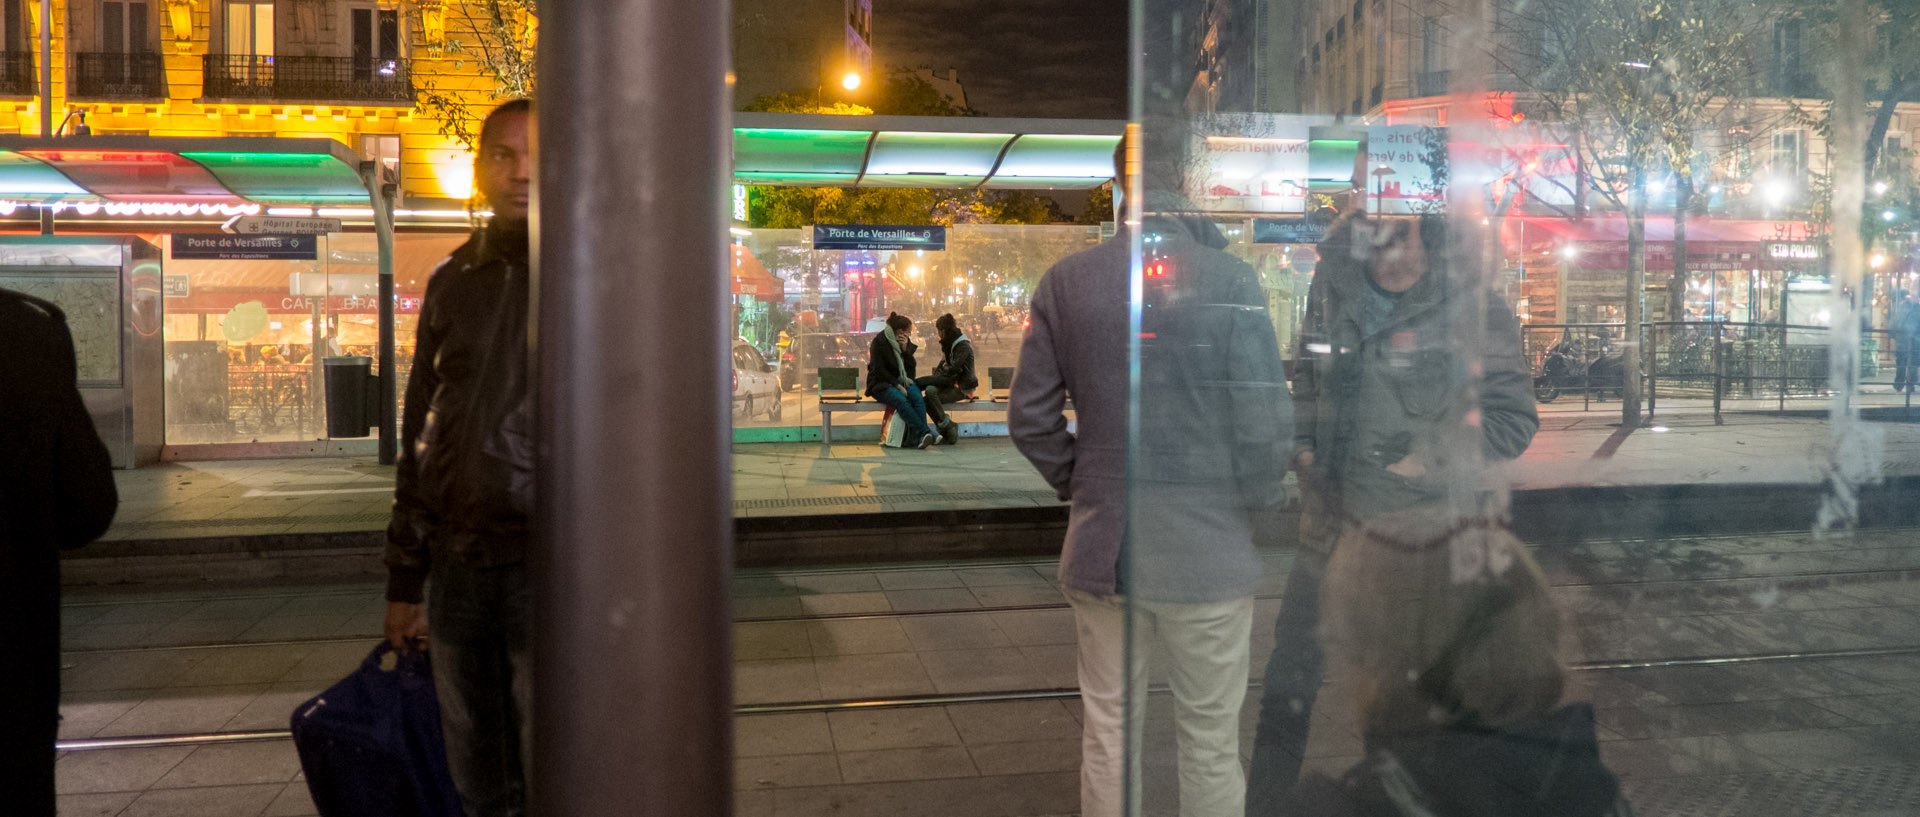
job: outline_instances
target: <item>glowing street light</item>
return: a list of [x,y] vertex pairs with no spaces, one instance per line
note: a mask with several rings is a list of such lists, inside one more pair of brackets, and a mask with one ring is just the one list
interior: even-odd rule
[[848,70],[841,80],[841,84],[843,88],[850,91],[858,89],[862,82],[862,76],[857,72]]
[[1884,181],[1876,181],[1873,185],[1873,191],[1876,196],[1885,194],[1888,189],[1888,184]]
[[1886,256],[1881,253],[1876,253],[1869,258],[1870,267],[1877,269],[1881,268],[1886,262]]

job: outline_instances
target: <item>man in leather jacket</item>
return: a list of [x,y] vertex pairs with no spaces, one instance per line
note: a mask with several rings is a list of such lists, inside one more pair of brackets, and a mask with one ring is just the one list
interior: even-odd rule
[[385,558],[388,569],[386,637],[396,650],[416,649],[428,630],[421,603],[429,588],[435,682],[450,768],[468,817],[525,815],[530,741],[531,581],[525,560],[529,546],[533,449],[528,371],[530,104],[517,99],[497,107],[483,123],[475,167],[476,184],[492,208],[493,218],[433,272],[419,319],[414,366],[407,386],[395,499]]
[[118,498],[108,456],[77,390],[75,347],[61,311],[51,303],[0,288],[0,380],[9,392],[0,402],[0,623],[0,653],[18,665],[0,676],[0,772],[12,785],[5,787],[5,813],[30,817],[52,817],[55,813],[55,752],[60,688],[58,549],[76,547],[100,537],[114,517]]

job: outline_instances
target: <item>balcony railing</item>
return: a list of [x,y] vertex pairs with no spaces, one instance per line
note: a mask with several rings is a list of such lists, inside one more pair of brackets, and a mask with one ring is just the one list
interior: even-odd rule
[[35,86],[37,78],[31,54],[22,52],[0,53],[0,95],[21,96],[34,96],[37,92]]
[[76,98],[105,99],[161,99],[165,98],[163,62],[160,55],[148,53],[83,53],[74,53],[73,84],[72,95]]
[[408,59],[359,59],[338,57],[229,55],[205,55],[203,95],[208,98],[235,99],[393,102],[411,104],[415,98]]

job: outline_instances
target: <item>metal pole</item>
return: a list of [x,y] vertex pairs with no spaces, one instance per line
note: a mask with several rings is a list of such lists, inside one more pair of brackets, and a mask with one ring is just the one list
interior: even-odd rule
[[373,206],[377,246],[379,295],[378,318],[378,361],[379,375],[376,385],[380,409],[379,423],[378,460],[381,465],[393,465],[397,459],[397,399],[398,383],[395,356],[395,289],[394,285],[392,205],[395,187],[382,179],[379,162],[361,162],[360,172]]
[[727,382],[728,228],[730,4],[675,0],[581,0],[544,9],[533,220],[539,459],[535,547],[534,755],[530,781],[533,815],[726,816],[732,810],[730,573],[732,561],[731,478]]

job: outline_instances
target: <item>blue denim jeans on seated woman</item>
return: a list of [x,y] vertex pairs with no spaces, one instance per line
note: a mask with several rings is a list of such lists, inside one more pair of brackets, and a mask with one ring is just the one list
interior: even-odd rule
[[921,438],[934,433],[927,421],[927,411],[923,396],[918,388],[904,390],[895,385],[885,387],[874,395],[876,400],[893,408],[897,414],[907,423],[907,433],[903,440],[903,445],[916,448]]

